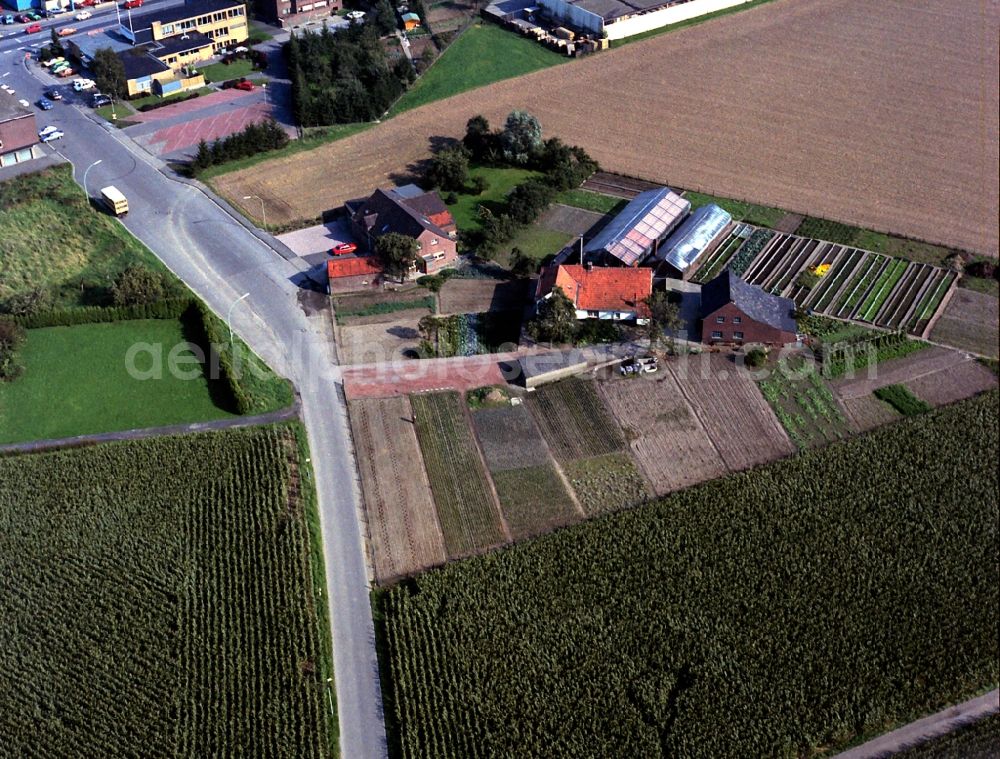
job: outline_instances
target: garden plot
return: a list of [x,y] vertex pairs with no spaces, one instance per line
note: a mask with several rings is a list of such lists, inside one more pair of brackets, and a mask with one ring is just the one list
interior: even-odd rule
[[[880,363],[877,374],[850,379],[846,378],[832,383],[833,390],[840,399],[847,400],[867,395],[879,388],[895,384],[905,384],[927,401],[938,405],[969,396],[996,385],[994,376],[967,354],[958,351],[932,346],[912,355]],[[918,385],[932,397],[921,395],[916,389]],[[970,366],[974,368],[971,372],[966,369]]]
[[651,377],[616,378],[600,382],[597,387],[624,431],[634,458],[658,496],[725,474],[726,466],[701,422],[685,398],[672,374],[663,372]]
[[964,289],[957,289],[942,312],[939,319],[931,331],[930,338],[935,341],[980,354],[996,358],[998,354],[1000,311],[997,297]]
[[444,283],[439,294],[439,312],[444,315],[509,311],[518,311],[524,308],[528,297],[530,280],[515,280],[501,281],[490,279],[452,278]]
[[[920,334],[936,311],[954,279],[954,274],[940,267],[894,258],[860,249],[814,239],[776,233],[743,273],[746,281],[776,295],[792,299],[798,307],[835,318],[866,322],[880,327]],[[830,268],[811,285],[802,280],[821,264]]]
[[753,227],[743,224],[736,224],[724,240],[706,258],[692,278],[693,282],[703,284],[709,281],[719,274],[734,257],[753,232]]
[[897,421],[903,417],[891,405],[870,394],[850,399],[842,402],[845,414],[857,432],[865,432],[880,426]]
[[772,407],[778,419],[794,443],[800,448],[820,446],[846,437],[851,431],[844,413],[814,362],[797,356],[781,360],[771,369],[770,375],[759,383],[760,390]]
[[667,363],[665,367],[675,379],[680,390],[689,403],[730,471],[739,471],[794,453],[794,448],[755,383],[749,372],[733,363],[729,358],[719,354],[706,353],[678,362]]
[[467,423],[464,402],[458,393],[415,394],[410,398],[417,432],[449,559],[464,556],[494,548],[507,540],[495,499],[474,438]]
[[413,424],[411,404],[405,396],[388,399],[370,399],[351,401],[349,405],[352,434],[359,453],[358,462],[373,554],[376,579],[380,584],[444,563],[446,558],[444,542]]
[[615,510],[648,498],[649,491],[643,477],[625,451],[625,441],[620,430],[598,395],[594,381],[571,379],[541,387],[529,397],[529,407],[552,452],[561,465],[581,505],[588,516]]

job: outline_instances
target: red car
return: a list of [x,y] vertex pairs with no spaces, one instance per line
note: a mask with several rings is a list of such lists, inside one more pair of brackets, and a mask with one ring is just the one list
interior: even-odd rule
[[30,25],[25,28],[25,33],[28,34],[40,32],[43,30],[41,24],[36,22]]
[[143,0],[126,0],[123,5],[123,9],[130,9],[142,7],[143,3]]
[[251,91],[254,89],[254,85],[252,81],[246,80],[242,80],[235,84],[235,88],[240,90],[247,91]]
[[335,256],[346,255],[355,253],[357,249],[357,245],[353,243],[340,243],[329,250],[330,254]]

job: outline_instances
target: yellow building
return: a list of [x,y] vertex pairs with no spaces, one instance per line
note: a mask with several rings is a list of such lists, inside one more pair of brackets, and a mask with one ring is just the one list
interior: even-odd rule
[[199,34],[210,39],[210,51],[207,57],[200,57],[204,52],[185,51],[185,60],[178,59],[175,65],[179,66],[206,59],[213,53],[244,42],[249,38],[248,21],[243,4],[229,0],[196,0],[183,5],[134,16],[129,11],[120,16],[120,34],[136,45],[159,43],[166,46],[172,41]]

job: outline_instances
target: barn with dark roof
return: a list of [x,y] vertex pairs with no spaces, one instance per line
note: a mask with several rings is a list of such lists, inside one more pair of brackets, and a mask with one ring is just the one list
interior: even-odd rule
[[702,287],[701,295],[702,341],[708,344],[732,344],[759,343],[773,345],[783,345],[797,342],[797,327],[794,317],[795,305],[792,300],[770,294],[758,287],[748,284],[727,269]]

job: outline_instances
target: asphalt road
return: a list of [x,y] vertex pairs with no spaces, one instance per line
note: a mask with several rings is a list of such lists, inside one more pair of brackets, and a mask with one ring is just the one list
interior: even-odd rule
[[[93,197],[101,186],[114,184],[127,196],[131,210],[123,224],[223,318],[240,295],[250,294],[232,310],[234,330],[277,371],[292,379],[298,389],[316,477],[326,565],[342,755],[351,759],[386,756],[386,745],[364,544],[358,519],[360,499],[350,437],[328,317],[322,312],[309,315],[299,304],[301,271],[269,248],[232,215],[198,189],[167,177],[159,171],[160,164],[111,125],[94,121],[84,107],[65,101],[46,113],[38,112],[39,128],[50,123],[61,128],[67,135],[52,145],[74,164],[76,180],[81,184],[87,167],[100,160],[87,174],[87,188]],[[50,82],[43,70],[4,58],[0,62],[6,81],[28,100],[35,101]]]

